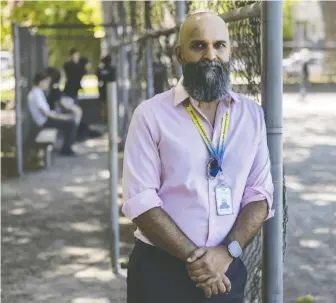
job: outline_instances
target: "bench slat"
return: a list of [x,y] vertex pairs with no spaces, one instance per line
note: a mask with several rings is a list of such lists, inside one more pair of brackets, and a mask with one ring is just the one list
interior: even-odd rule
[[57,129],[42,129],[38,134],[35,140],[36,143],[41,144],[53,144],[56,142],[57,138]]

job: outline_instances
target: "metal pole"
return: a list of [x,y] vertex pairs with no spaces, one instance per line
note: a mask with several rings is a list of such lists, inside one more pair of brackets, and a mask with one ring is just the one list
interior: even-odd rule
[[[136,95],[138,90],[137,87],[137,52],[136,43],[131,43],[131,63],[130,61],[131,67],[131,103],[132,101],[131,107],[134,108],[137,99],[137,95]],[[132,29],[131,34],[131,38],[136,35],[136,2],[131,0],[130,4],[131,16],[131,25]]]
[[147,74],[146,72],[147,78],[147,97],[148,99],[153,97],[154,95],[154,90],[153,71],[153,57],[152,42],[151,38],[147,38],[149,39],[146,42],[146,58]]
[[[181,1],[176,1],[176,22],[178,26],[182,24],[185,19],[186,13],[186,6],[185,1]],[[182,75],[182,69],[181,65],[178,65],[176,72],[177,73],[177,77],[180,78]]]
[[18,176],[22,176],[23,172],[23,147],[22,124],[22,107],[21,100],[22,102],[21,89],[21,77],[20,54],[20,49],[19,30],[19,26],[13,22],[12,29],[14,45],[14,60],[15,82],[15,108],[16,130],[16,152],[17,168],[17,172]]
[[[120,134],[124,133],[123,132],[124,125],[126,114],[125,114],[128,107],[128,91],[127,87],[128,73],[128,62],[127,57],[126,46],[122,46],[120,49],[120,78],[119,76],[120,82],[120,91],[121,96],[119,104],[119,117],[121,122],[122,120],[120,127]],[[123,28],[124,32],[125,28]]]
[[137,61],[136,45],[133,42],[131,46],[132,47],[131,52],[131,97],[132,107],[136,104],[137,96],[136,97],[137,91],[137,75],[136,70],[137,72],[137,65],[136,67]]
[[282,134],[283,130],[282,99],[283,90],[282,75],[283,42],[282,25],[282,1],[262,1],[261,23],[262,31],[262,103],[264,108],[267,130],[267,137],[270,156],[272,176],[275,189],[273,207],[275,211],[275,217],[266,222],[263,229],[263,303],[283,303],[283,173],[282,150]]
[[118,274],[119,266],[119,219],[118,196],[118,178],[119,180],[118,171],[118,112],[117,89],[117,83],[116,83],[115,74],[107,84],[107,94],[108,116],[109,151],[108,154],[110,175],[109,179],[110,199],[109,203],[110,209],[110,233],[111,231],[110,240],[110,254],[112,269],[115,274]]
[[184,21],[186,14],[186,5],[184,0],[178,0],[180,1],[176,1],[176,21],[177,25],[181,25]]
[[[146,68],[147,90],[147,97],[148,99],[153,97],[154,95],[154,90],[153,69],[153,41],[151,37],[147,37],[146,40]],[[152,6],[151,5],[151,1],[146,1],[144,2],[145,8],[145,12],[144,16],[145,26],[147,33],[148,33],[152,32],[151,13]]]

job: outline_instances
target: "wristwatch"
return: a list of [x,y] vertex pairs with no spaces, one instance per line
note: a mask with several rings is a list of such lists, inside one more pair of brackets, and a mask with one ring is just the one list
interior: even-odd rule
[[240,245],[237,241],[232,241],[228,239],[227,238],[224,242],[224,245],[226,245],[230,256],[234,259],[236,259],[240,257],[243,251]]

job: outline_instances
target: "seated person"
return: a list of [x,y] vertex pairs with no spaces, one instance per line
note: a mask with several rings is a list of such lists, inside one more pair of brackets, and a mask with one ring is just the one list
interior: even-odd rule
[[50,108],[46,98],[45,93],[48,89],[50,84],[50,79],[47,75],[42,73],[38,73],[34,78],[33,83],[34,86],[28,95],[28,105],[31,116],[34,122],[38,127],[43,128],[54,128],[58,129],[63,132],[64,136],[64,141],[63,146],[60,152],[64,155],[73,155],[75,154],[72,148],[77,132],[78,124],[73,114],[66,114],[58,113]]
[[[101,133],[96,131],[90,130],[89,125],[85,124],[81,119],[83,114],[80,106],[76,104],[75,98],[69,95],[65,89],[62,93],[59,87],[60,82],[61,78],[61,74],[60,70],[54,67],[49,67],[46,69],[46,73],[51,79],[50,88],[47,96],[47,100],[51,108],[51,109],[64,113],[72,113],[75,117],[76,120],[79,125],[77,130],[77,134],[76,141],[84,141],[89,138],[93,138],[98,137],[102,135]],[[84,76],[84,66],[81,72]]]
[[81,108],[77,105],[71,97],[66,96],[61,92],[59,88],[59,84],[61,79],[61,72],[57,68],[51,67],[46,68],[46,74],[50,79],[50,85],[49,90],[47,94],[47,101],[51,109],[61,113],[69,113],[73,115],[75,119],[77,124],[80,124],[82,116],[82,112]]

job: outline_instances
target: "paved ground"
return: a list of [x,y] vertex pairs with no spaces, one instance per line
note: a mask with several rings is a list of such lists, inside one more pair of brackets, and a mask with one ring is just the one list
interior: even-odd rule
[[[37,303],[41,302],[56,303],[108,303],[125,302],[125,272],[116,278],[109,269],[107,223],[108,217],[107,198],[108,194],[107,147],[106,140],[103,138],[89,141],[78,147],[81,155],[75,159],[56,158],[53,168],[49,171],[28,174],[19,180],[15,179],[4,181],[2,185],[2,300],[7,303]],[[335,247],[336,157],[336,131],[335,127],[336,95],[319,95],[308,97],[307,102],[301,103],[296,101],[296,95],[286,95],[284,107],[285,117],[285,133],[284,156],[286,167],[290,218],[288,229],[288,246],[285,265],[285,303],[292,302],[295,297],[308,294],[315,296],[317,302],[333,303],[335,298],[336,254]],[[120,221],[121,237],[121,254],[125,257],[132,247],[132,234],[133,226],[122,217]]]
[[336,94],[315,94],[308,97],[306,102],[296,102],[297,96],[293,94],[286,97],[284,106],[285,120],[284,155],[287,179],[288,205],[290,215],[288,229],[288,249],[285,260],[285,275],[284,282],[286,303],[296,296],[310,294],[315,297],[316,302],[334,303],[336,292],[335,286],[336,276],[336,219],[336,131],[335,124],[336,102]]

